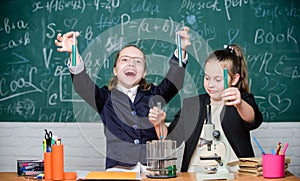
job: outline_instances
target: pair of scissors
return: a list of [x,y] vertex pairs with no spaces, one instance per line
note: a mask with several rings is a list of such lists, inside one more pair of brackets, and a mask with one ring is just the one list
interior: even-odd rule
[[47,147],[46,145],[47,150],[48,149],[51,149],[52,139],[52,131],[49,131],[49,134],[46,128],[44,131],[45,131],[45,138]]

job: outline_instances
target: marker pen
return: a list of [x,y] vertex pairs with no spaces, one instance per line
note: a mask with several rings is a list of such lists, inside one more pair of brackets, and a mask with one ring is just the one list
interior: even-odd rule
[[281,142],[279,142],[277,146],[276,155],[280,155],[279,154],[281,147]]
[[284,146],[283,151],[282,150],[281,155],[285,155],[286,150],[289,144],[290,143],[286,143]]
[[255,138],[257,137],[253,137],[253,139],[259,148],[262,154],[265,155],[265,153],[262,147],[259,143],[257,139]]

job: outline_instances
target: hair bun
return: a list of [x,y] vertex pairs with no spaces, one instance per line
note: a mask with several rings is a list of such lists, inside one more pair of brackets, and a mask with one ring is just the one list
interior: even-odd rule
[[228,47],[228,45],[224,45],[224,49],[235,55],[237,55],[234,48],[233,47],[229,45]]

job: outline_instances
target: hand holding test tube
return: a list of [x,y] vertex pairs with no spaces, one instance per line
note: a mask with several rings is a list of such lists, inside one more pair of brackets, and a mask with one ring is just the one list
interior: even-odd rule
[[189,28],[187,27],[183,27],[182,29],[177,31],[176,34],[176,40],[175,38],[177,45],[177,50],[179,63],[179,67],[182,67],[183,65],[183,60],[186,56],[185,54],[187,46],[191,45],[189,32]]
[[156,106],[150,109],[149,112],[148,117],[150,122],[154,125],[156,132],[157,136],[160,140],[164,140],[166,138],[167,132],[167,128],[165,124],[164,125],[164,121],[166,117],[166,113],[162,110],[161,109],[161,102],[158,102]]
[[76,66],[77,58],[77,46],[76,41],[77,41],[76,37],[78,37],[80,33],[79,32],[75,32],[71,31],[63,35],[60,33],[57,35],[57,39],[55,40],[55,44],[58,48],[57,49],[58,52],[69,52],[71,57],[70,56],[71,60],[70,64],[73,66]]

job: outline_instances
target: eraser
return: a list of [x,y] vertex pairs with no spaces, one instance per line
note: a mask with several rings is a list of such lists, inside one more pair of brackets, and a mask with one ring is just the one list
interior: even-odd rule
[[76,180],[77,178],[77,173],[75,172],[65,172],[64,175],[64,180]]

